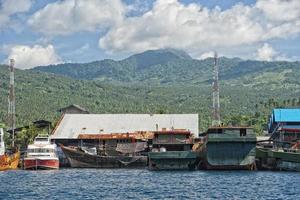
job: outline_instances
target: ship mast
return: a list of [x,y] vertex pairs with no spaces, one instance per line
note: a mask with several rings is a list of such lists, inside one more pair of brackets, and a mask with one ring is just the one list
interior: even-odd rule
[[214,70],[213,85],[212,84],[213,92],[213,105],[212,122],[212,126],[218,126],[221,124],[220,115],[220,108],[219,91],[219,77],[218,60],[218,56],[216,52],[214,54],[214,65],[213,72]]
[[12,147],[16,146],[15,145],[14,143],[15,139],[15,128],[16,124],[15,107],[15,100],[14,75],[14,69],[15,61],[14,59],[10,59],[10,63],[9,67],[10,75],[9,89],[9,93],[8,102],[9,102],[8,109],[8,114],[10,130],[12,131]]

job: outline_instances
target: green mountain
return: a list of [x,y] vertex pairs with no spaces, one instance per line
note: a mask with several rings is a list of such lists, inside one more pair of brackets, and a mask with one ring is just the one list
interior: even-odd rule
[[[56,121],[59,116],[57,110],[70,104],[78,104],[95,113],[199,113],[199,126],[202,131],[211,123],[211,103],[212,59],[198,60],[193,59],[184,52],[168,49],[156,51],[147,51],[143,53],[134,55],[121,61],[105,60],[82,64],[64,64],[40,67],[30,70],[16,70],[16,98],[17,102],[16,109],[18,126],[26,125],[32,121],[40,119]],[[219,62],[220,70],[220,90],[221,112],[223,122],[234,124],[254,125],[259,132],[265,127],[270,111],[273,107],[290,106],[300,106],[300,69],[300,62],[271,62],[249,61],[238,59],[220,58]],[[8,87],[9,75],[7,66],[0,65],[0,122],[6,122]]]
[[[210,84],[212,77],[212,66],[213,62],[212,58],[201,60],[192,59],[187,53],[170,49],[153,50],[134,55],[120,61],[108,60],[97,61],[89,63],[70,63],[38,67],[34,68],[33,71],[40,71],[63,75],[72,78],[86,80],[98,80],[111,83],[120,83],[162,85],[189,85]],[[220,73],[220,79],[229,82],[236,83],[236,80],[245,84],[260,84],[262,80],[258,80],[252,81],[255,76],[258,79],[272,79],[270,83],[283,81],[289,84],[299,84],[297,76],[299,73],[300,62],[287,62],[283,61],[271,62],[244,60],[236,58],[231,59],[223,57],[219,59]],[[279,73],[273,77],[273,73]],[[278,80],[279,75],[282,78]]]

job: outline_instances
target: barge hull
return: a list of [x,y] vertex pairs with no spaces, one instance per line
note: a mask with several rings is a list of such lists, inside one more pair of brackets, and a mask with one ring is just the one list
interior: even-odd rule
[[237,142],[209,142],[206,146],[204,158],[204,169],[223,170],[256,170],[255,159],[255,143]]
[[256,148],[257,160],[259,168],[259,169],[268,170],[292,171],[300,171],[300,153],[286,152],[282,152],[271,149],[261,148]]
[[195,152],[175,151],[170,151],[168,152],[151,152],[147,155],[149,155],[149,164],[148,166],[150,170],[193,170],[197,168],[197,165],[199,161],[199,159],[196,153]]

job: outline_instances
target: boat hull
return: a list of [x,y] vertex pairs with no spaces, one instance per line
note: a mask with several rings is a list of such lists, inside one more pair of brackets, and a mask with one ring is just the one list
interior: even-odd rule
[[62,150],[67,158],[69,162],[71,167],[76,168],[145,168],[147,165],[147,156],[107,156],[91,155],[81,151],[80,150],[67,147],[61,147]]
[[257,160],[259,168],[259,169],[268,170],[292,171],[300,171],[300,153],[291,152],[287,152],[277,151],[273,149],[260,148],[256,148],[257,156]]
[[17,169],[18,167],[18,166],[20,159],[20,153],[19,151],[15,153],[10,155],[4,155],[0,156],[0,171],[9,170]]
[[245,142],[241,141],[229,142],[225,142],[208,142],[205,147],[203,153],[203,161],[202,168],[210,170],[210,169],[215,170],[256,170],[255,159],[255,148],[256,142]]
[[55,169],[59,169],[59,160],[57,159],[48,159],[30,158],[25,158],[24,161],[24,169],[27,170],[37,170],[42,169],[46,170]]
[[192,170],[196,169],[199,159],[198,155],[196,152],[188,151],[168,151],[164,152],[149,152],[148,155],[149,159],[148,168],[151,170]]

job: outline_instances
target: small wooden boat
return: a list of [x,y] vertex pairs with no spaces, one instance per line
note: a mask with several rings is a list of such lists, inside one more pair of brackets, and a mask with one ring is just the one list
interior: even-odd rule
[[[94,151],[88,150],[86,149],[88,148],[78,147],[68,147],[61,145],[61,148],[67,158],[69,162],[71,167],[76,168],[145,168],[147,163],[147,156],[139,155],[135,154],[121,153],[117,155],[100,155],[96,153],[91,153]],[[100,152],[99,149],[95,152]]]
[[28,145],[26,157],[24,159],[24,169],[34,170],[43,169],[47,169],[45,170],[52,169],[59,169],[59,159],[56,153],[56,144],[51,144],[50,139],[47,137],[43,137],[39,136],[35,138],[34,144]]
[[19,150],[14,150],[10,152],[9,152],[5,150],[5,146],[4,139],[3,140],[4,133],[2,128],[0,128],[0,171],[8,170],[13,169],[17,169],[18,167],[19,162],[20,158],[20,154]]

